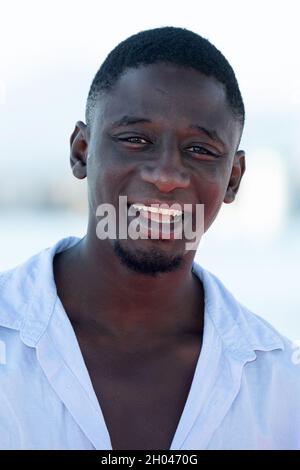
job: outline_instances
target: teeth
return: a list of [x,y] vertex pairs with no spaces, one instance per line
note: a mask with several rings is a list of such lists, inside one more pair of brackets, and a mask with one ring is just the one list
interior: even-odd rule
[[141,204],[132,204],[132,207],[136,210],[154,213],[155,214],[160,214],[164,216],[171,216],[175,217],[182,216],[182,212],[181,210],[162,208],[146,206]]

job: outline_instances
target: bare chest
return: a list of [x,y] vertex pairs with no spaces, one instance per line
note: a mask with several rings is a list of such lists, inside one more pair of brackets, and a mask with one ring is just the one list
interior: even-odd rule
[[149,450],[169,449],[189,394],[201,346],[200,339],[171,350],[164,348],[155,352],[124,352],[108,350],[104,347],[98,354],[88,352],[88,348],[82,345],[83,354],[106,424],[111,440],[113,449],[122,450],[136,450],[140,449]]

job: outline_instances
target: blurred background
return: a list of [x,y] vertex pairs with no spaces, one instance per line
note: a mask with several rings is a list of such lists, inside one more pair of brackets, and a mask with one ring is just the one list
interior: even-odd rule
[[115,2],[65,0],[21,1],[1,1],[0,28],[0,163],[0,270],[11,268],[64,236],[85,234],[87,217],[86,182],[77,180],[72,176],[69,166],[69,138],[77,120],[84,120],[85,102],[90,84],[97,70],[111,49],[128,36],[144,29],[169,25],[186,27],[207,38],[224,53],[236,72],[246,107],[246,124],[241,146],[247,153],[247,167],[237,200],[231,205],[223,204],[219,217],[203,239],[196,255],[196,260],[219,277],[238,299],[249,308],[269,321],[284,334],[295,340],[300,340],[300,242],[300,56],[299,52],[300,32],[297,0],[273,1],[220,1],[214,0],[156,1],[131,0]]

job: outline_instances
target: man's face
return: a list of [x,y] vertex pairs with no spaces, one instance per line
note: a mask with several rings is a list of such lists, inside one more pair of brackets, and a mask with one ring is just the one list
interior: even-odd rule
[[[163,64],[156,64],[127,70],[111,90],[99,99],[89,134],[87,167],[90,219],[90,227],[95,228],[97,223],[96,210],[101,203],[110,203],[118,210],[120,196],[127,196],[128,203],[148,203],[152,201],[185,204],[204,204],[204,231],[210,227],[223,202],[232,202],[244,170],[244,157],[242,152],[236,152],[242,130],[228,105],[222,84],[194,70]],[[133,240],[129,238],[125,240],[108,240],[122,260],[138,269],[139,263],[145,265],[154,262],[162,268],[150,268],[161,272],[179,267],[181,259],[185,256],[185,240],[161,240],[143,239]]]

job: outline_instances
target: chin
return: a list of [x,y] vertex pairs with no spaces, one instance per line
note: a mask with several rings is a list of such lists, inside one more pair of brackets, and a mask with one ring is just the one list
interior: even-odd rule
[[160,274],[176,271],[182,266],[183,258],[183,254],[175,254],[169,253],[157,244],[153,245],[148,248],[128,247],[121,242],[123,241],[115,240],[113,248],[116,255],[118,257],[122,264],[132,271],[154,277]]

